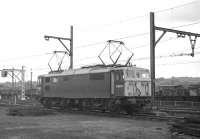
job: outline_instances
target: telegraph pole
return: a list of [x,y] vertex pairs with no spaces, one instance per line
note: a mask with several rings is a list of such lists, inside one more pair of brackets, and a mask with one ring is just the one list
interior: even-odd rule
[[155,36],[154,21],[154,13],[151,12],[150,15],[150,68],[151,84],[151,90],[152,102],[154,105],[155,90]]
[[32,89],[32,77],[33,73],[31,68],[30,78],[31,76],[30,81],[30,89]]
[[15,86],[14,77],[14,68],[12,68],[12,76],[11,74],[12,80],[12,88],[13,90]]
[[25,100],[25,73],[24,66],[22,66],[21,75],[21,100]]
[[70,69],[73,69],[73,26],[71,26],[70,31],[70,37],[71,35],[70,40]]

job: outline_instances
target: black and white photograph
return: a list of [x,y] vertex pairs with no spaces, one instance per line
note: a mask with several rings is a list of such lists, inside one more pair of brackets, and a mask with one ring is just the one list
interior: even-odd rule
[[200,139],[200,0],[194,0],[70,0],[1,0],[0,5],[0,120],[0,139]]

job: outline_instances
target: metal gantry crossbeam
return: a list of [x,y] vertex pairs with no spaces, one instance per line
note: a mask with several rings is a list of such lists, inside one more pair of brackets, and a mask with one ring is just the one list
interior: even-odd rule
[[52,38],[53,39],[58,39],[65,40],[69,40],[70,42],[71,38],[67,38],[54,36],[45,35],[44,37],[46,41],[47,39],[47,41]]
[[172,29],[160,27],[155,26],[155,30],[163,31],[168,32],[179,34],[182,34],[190,36],[195,36],[200,37],[200,34],[191,32],[184,31]]
[[[155,48],[156,46],[159,42],[164,36],[167,32],[172,33],[178,34],[176,35],[179,37],[183,37],[188,36],[190,41],[192,52],[189,54],[188,55],[193,57],[194,55],[194,51],[196,43],[197,38],[200,37],[200,34],[191,32],[184,31],[173,29],[166,28],[162,27],[159,27],[155,26],[154,18],[154,14],[152,11],[150,14],[150,63],[151,81],[151,85],[152,101],[154,104],[155,92]],[[156,41],[156,30],[158,31],[162,31],[162,33],[158,38]]]

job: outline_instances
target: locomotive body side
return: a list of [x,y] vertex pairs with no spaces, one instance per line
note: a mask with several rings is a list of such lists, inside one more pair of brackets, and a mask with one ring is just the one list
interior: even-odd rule
[[78,72],[65,73],[53,74],[44,75],[39,77],[41,83],[40,88],[41,86],[42,97],[53,97],[74,98],[100,98],[119,97],[126,96],[124,97],[133,96],[151,96],[150,89],[150,82],[148,70],[140,69],[133,67],[122,67],[122,68],[94,70],[89,70]]
[[57,76],[59,75],[51,76],[43,78],[44,81],[43,82],[42,88],[43,92],[43,97],[52,97],[71,98],[109,98],[110,96],[110,73],[108,72],[104,72],[106,73],[97,73],[85,74],[67,75]]
[[83,69],[71,70],[66,72],[60,73],[43,75],[39,77],[40,88],[41,92],[41,101],[44,105],[49,106],[53,106],[57,105],[64,107],[74,107],[78,108],[100,109],[106,111],[118,110],[122,108],[129,113],[133,111],[136,107],[140,109],[140,106],[144,105],[146,97],[150,96],[150,82],[148,74],[148,70],[140,68],[134,67],[100,67]]

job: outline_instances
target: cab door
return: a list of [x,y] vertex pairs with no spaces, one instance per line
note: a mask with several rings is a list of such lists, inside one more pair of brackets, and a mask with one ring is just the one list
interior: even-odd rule
[[124,96],[124,86],[123,71],[121,70],[115,70],[117,71],[113,71],[112,76],[113,74],[113,81],[111,89],[113,92],[111,92],[115,95],[113,96]]

